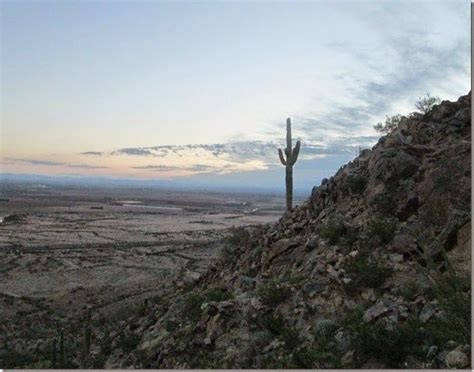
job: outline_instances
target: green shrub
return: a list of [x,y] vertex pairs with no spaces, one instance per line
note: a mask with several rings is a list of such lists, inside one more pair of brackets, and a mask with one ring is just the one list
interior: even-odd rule
[[395,192],[388,191],[383,193],[377,194],[373,199],[371,204],[376,210],[376,212],[384,216],[391,216],[395,215],[398,206],[396,201],[394,197]]
[[359,324],[358,332],[353,344],[356,346],[357,354],[363,363],[369,359],[374,358],[384,363],[387,368],[398,368],[403,367],[403,363],[409,355],[418,356],[422,356],[422,347],[425,340],[425,336],[420,330],[423,325],[417,317],[412,317],[403,322],[396,324],[393,329],[386,329],[383,325],[377,324],[373,325],[364,323]]
[[225,240],[229,245],[234,246],[240,246],[244,244],[248,241],[250,240],[251,233],[250,232],[248,228],[244,227],[232,227],[229,234],[226,238]]
[[440,103],[441,101],[439,97],[432,97],[428,92],[427,94],[424,98],[420,97],[418,101],[415,104],[416,109],[422,113],[425,114],[432,110],[434,106],[435,105]]
[[443,330],[442,334],[447,338],[453,339],[461,343],[470,343],[471,337],[471,279],[466,275],[453,272],[448,272],[443,274],[439,274],[433,281],[433,291],[435,299],[438,301],[440,308],[444,311],[445,319],[438,321],[437,327]]
[[200,292],[194,292],[186,295],[184,299],[184,302],[182,311],[182,315],[189,320],[195,322],[199,321],[202,313],[201,306],[205,299],[204,295]]
[[376,244],[380,243],[385,244],[390,243],[394,237],[397,226],[397,223],[395,219],[388,219],[378,216],[370,221],[367,227],[367,232],[369,236],[369,239],[374,240]]
[[377,132],[384,133],[388,133],[397,128],[400,123],[402,116],[399,114],[391,116],[392,117],[386,116],[386,118],[385,123],[380,122],[375,125],[374,128]]
[[206,299],[206,301],[212,301],[219,302],[229,300],[233,298],[235,298],[234,297],[233,293],[226,288],[224,287],[214,287],[207,289],[204,294]]
[[394,324],[393,328],[389,329],[385,328],[382,324],[373,324],[364,322],[363,317],[364,311],[360,306],[347,312],[344,318],[340,319],[340,325],[351,332],[351,344],[355,352],[354,368],[359,368],[371,358],[384,363],[386,368],[399,368],[403,367],[403,363],[408,356],[421,356],[422,348],[425,343],[425,335],[422,331],[423,325],[417,317],[413,316],[402,322]]
[[421,289],[417,282],[413,280],[409,280],[411,281],[406,282],[403,287],[400,288],[400,295],[404,298],[409,301],[414,301],[418,295],[420,295],[422,290]]
[[350,291],[354,291],[365,288],[371,288],[376,289],[382,286],[388,278],[392,275],[393,271],[391,268],[381,265],[371,258],[368,251],[359,251],[359,254],[352,258],[347,262],[345,263],[344,268],[348,276],[352,280],[344,286]]
[[281,337],[285,344],[288,349],[292,350],[297,347],[300,343],[301,338],[297,329],[293,327],[288,326],[285,322],[283,317],[281,313],[275,312],[264,316],[262,322],[262,326],[270,332],[275,335]]
[[328,240],[331,245],[337,244],[340,238],[345,234],[347,230],[345,225],[343,221],[340,217],[332,217],[320,227],[319,235],[323,238]]
[[224,242],[224,246],[221,252],[221,259],[226,260],[231,259],[237,253],[239,249],[250,243],[255,243],[252,245],[255,245],[256,240],[252,239],[252,234],[249,227],[233,227],[229,229],[229,234],[225,237]]
[[140,337],[136,334],[132,332],[127,330],[122,329],[119,331],[120,345],[123,351],[128,352],[129,352],[135,349],[138,345],[140,341]]
[[332,352],[326,348],[322,349],[319,345],[313,348],[304,348],[300,350],[293,352],[292,361],[295,366],[294,368],[301,369],[338,368],[342,368],[339,358]]
[[290,290],[286,287],[280,283],[274,280],[270,280],[262,285],[257,289],[258,294],[262,301],[266,305],[274,307],[285,301],[290,295]]
[[368,181],[366,177],[359,175],[351,175],[347,177],[347,181],[349,189],[350,189],[351,193],[356,194],[362,194],[366,187]]

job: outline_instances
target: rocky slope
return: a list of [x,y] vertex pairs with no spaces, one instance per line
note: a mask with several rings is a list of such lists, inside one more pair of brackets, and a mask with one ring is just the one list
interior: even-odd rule
[[138,344],[131,353],[116,348],[105,364],[110,367],[174,368],[179,367],[262,368],[277,367],[300,368],[404,368],[467,368],[470,364],[470,290],[471,214],[470,207],[471,185],[471,93],[454,102],[444,101],[426,114],[413,114],[402,119],[399,127],[384,137],[370,150],[363,150],[359,156],[313,190],[307,201],[282,217],[275,225],[265,226],[251,233],[242,229],[234,231],[222,260],[192,285],[184,285],[180,292],[151,311],[156,322],[139,321],[135,333],[141,335]]
[[454,102],[443,101],[426,114],[413,114],[402,119],[399,127],[384,137],[370,150],[363,150],[359,156],[313,190],[307,201],[282,217],[278,223],[250,230],[241,228],[233,231],[220,261],[203,276],[183,272],[183,282],[176,283],[177,292],[144,307],[121,322],[119,328],[105,334],[95,329],[87,366],[114,368],[428,368],[465,368],[471,365],[470,335],[471,169],[471,93]]

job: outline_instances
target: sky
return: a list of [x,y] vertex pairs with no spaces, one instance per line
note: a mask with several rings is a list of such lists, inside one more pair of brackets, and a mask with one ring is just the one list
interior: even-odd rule
[[302,148],[294,170],[295,189],[308,191],[357,155],[359,147],[370,148],[379,136],[372,127],[388,115],[407,114],[415,110],[414,103],[428,92],[443,99],[455,100],[470,91],[470,1],[351,1],[347,0],[313,1],[90,1],[2,0],[1,5],[1,116],[0,173],[37,174],[53,176],[96,177],[174,181],[191,186],[197,184],[230,187],[258,186],[284,190],[284,168],[279,162],[276,148],[285,146],[285,123],[287,116],[292,119],[294,140],[302,140]]

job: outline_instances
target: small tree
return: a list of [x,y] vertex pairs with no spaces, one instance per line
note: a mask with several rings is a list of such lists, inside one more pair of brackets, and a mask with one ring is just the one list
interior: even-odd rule
[[402,117],[400,114],[396,114],[398,115],[390,116],[392,117],[386,116],[386,118],[385,123],[380,122],[375,125],[374,128],[377,132],[383,133],[387,133],[398,127]]
[[432,97],[428,92],[425,97],[421,98],[421,96],[419,99],[415,104],[416,109],[420,111],[421,113],[425,114],[432,110],[433,106],[440,103],[441,101],[439,97]]

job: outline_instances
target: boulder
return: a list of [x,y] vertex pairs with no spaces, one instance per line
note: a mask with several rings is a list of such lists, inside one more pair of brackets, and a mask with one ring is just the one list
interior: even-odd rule
[[460,369],[467,368],[470,364],[470,362],[467,355],[463,352],[457,349],[452,351],[451,351],[446,355],[445,362],[447,367],[450,368],[455,368]]

